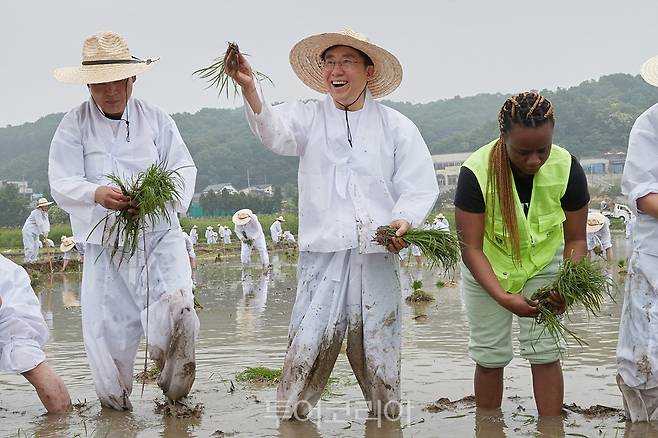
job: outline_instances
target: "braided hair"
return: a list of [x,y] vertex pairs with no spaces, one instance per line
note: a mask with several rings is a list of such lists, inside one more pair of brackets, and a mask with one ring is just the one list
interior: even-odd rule
[[513,126],[519,126],[535,128],[547,123],[554,123],[553,105],[548,99],[534,92],[524,92],[506,99],[500,111],[498,117],[500,135],[492,150],[489,160],[486,194],[486,201],[491,204],[490,213],[490,225],[493,230],[495,219],[495,203],[499,202],[503,223],[503,237],[511,240],[512,248],[512,258],[515,262],[520,260],[520,245],[518,224],[516,220],[516,210],[514,196],[512,171],[505,138]]

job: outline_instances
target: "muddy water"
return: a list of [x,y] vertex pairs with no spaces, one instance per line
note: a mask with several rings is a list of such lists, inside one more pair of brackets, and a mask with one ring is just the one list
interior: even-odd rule
[[[45,276],[37,290],[46,319],[52,326],[52,337],[45,349],[50,363],[68,384],[73,400],[83,402],[71,415],[59,417],[43,416],[40,403],[28,383],[20,376],[0,375],[0,436],[54,436],[135,437],[242,436],[321,437],[325,436],[374,437],[475,436],[484,437],[565,436],[658,436],[658,432],[650,426],[633,426],[620,421],[619,412],[591,417],[576,413],[569,414],[564,421],[538,421],[533,398],[529,365],[516,357],[505,372],[505,395],[502,412],[477,412],[469,399],[454,403],[442,402],[437,405],[448,409],[431,412],[423,408],[443,397],[456,401],[472,394],[473,364],[467,356],[468,326],[457,287],[437,288],[434,284],[442,277],[432,272],[411,268],[403,270],[403,281],[408,294],[411,278],[423,279],[423,289],[434,295],[436,301],[429,304],[402,305],[403,328],[402,395],[404,402],[401,420],[393,422],[367,421],[365,405],[344,353],[340,354],[333,376],[333,383],[307,423],[278,423],[273,414],[275,389],[249,386],[235,381],[235,374],[248,367],[261,366],[281,368],[287,340],[287,325],[295,294],[295,261],[282,254],[273,254],[273,272],[263,277],[257,269],[245,276],[235,262],[207,263],[197,271],[198,296],[205,309],[199,311],[201,330],[197,351],[197,377],[189,404],[202,403],[205,409],[200,418],[170,418],[156,412],[155,400],[163,399],[156,385],[148,384],[140,397],[141,384],[135,383],[132,397],[133,413],[120,413],[100,408],[96,400],[82,343],[79,302],[80,274]],[[616,302],[608,301],[600,318],[589,320],[577,312],[569,326],[590,344],[584,347],[571,346],[564,361],[566,403],[586,407],[598,404],[620,409],[621,400],[615,381],[614,357],[622,295],[620,291]],[[622,236],[615,236],[616,259],[625,257],[627,243]],[[144,355],[140,353],[135,372],[141,371]]]

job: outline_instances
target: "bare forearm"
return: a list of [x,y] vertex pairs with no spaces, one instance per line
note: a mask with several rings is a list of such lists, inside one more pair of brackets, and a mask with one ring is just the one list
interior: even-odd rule
[[565,259],[570,259],[575,262],[579,261],[586,255],[587,251],[587,245],[586,240],[574,240],[565,242],[563,257]]
[[259,114],[262,110],[262,102],[255,87],[246,90],[244,89],[242,90],[244,98],[247,102],[255,114]]
[[637,199],[636,203],[638,210],[640,210],[644,213],[658,219],[658,193],[650,193],[641,198]]

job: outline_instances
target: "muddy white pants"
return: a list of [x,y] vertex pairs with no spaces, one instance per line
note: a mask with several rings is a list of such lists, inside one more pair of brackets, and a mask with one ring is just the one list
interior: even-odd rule
[[[129,260],[125,260],[119,265],[119,256],[111,258],[109,250],[102,251],[101,245],[87,244],[81,292],[82,321],[84,342],[97,394],[102,405],[119,410],[132,408],[128,398],[132,390],[134,363],[140,340],[146,332],[147,322],[147,277],[143,247]],[[149,300],[148,323],[149,354],[162,371],[158,383],[167,397],[175,401],[188,394],[194,379],[195,371],[194,345],[199,329],[199,320],[194,310],[190,266],[184,240],[180,233],[168,231],[147,234]]]
[[395,254],[359,254],[357,249],[332,253],[300,252],[298,263],[298,281],[296,301],[293,308],[289,330],[289,344],[284,363],[282,379],[277,390],[278,413],[284,419],[305,417],[317,403],[326,385],[340,350],[344,337],[347,332],[347,356],[371,412],[380,415],[397,416],[399,411],[400,387],[400,321],[399,316],[400,294],[399,263]]
[[264,239],[257,239],[253,241],[252,245],[249,245],[242,241],[241,246],[241,263],[244,265],[248,265],[250,262],[252,247],[259,253],[261,265],[265,267],[269,265],[269,257],[266,245]]
[[41,312],[41,306],[30,285],[29,277],[24,269],[0,255],[0,297],[2,301],[0,308],[0,372],[20,374],[31,370],[45,360],[45,355],[42,349],[48,338],[48,329]]
[[38,257],[39,247],[39,236],[40,235],[28,232],[23,232],[22,235],[24,247],[24,256],[25,262],[32,263],[36,262]]
[[658,329],[658,278],[655,273],[657,258],[634,251],[630,259],[619,331],[618,343],[616,352],[618,372],[617,381],[622,394],[627,418],[634,422],[658,420]]

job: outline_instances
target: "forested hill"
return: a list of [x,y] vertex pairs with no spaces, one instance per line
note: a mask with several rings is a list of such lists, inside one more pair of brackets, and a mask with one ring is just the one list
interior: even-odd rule
[[[614,74],[568,88],[542,92],[554,102],[557,117],[556,142],[566,147],[577,156],[595,156],[601,152],[625,150],[629,131],[636,117],[653,104],[658,102],[658,89],[645,84],[640,77],[623,74]],[[237,187],[246,187],[248,171],[251,184],[273,183],[277,184],[296,183],[296,158],[277,156],[261,147],[249,131],[242,109],[204,109],[194,114],[182,113],[173,115],[198,167],[197,190],[214,183],[231,182]],[[497,112],[507,95],[499,94],[481,94],[469,97],[460,97],[423,104],[415,104],[389,101],[385,103],[406,115],[416,123],[433,153],[470,151],[485,143],[497,134]],[[47,115],[33,123],[0,128],[0,179],[26,179],[38,191],[49,192],[47,184],[47,158],[50,141],[63,113]]]

